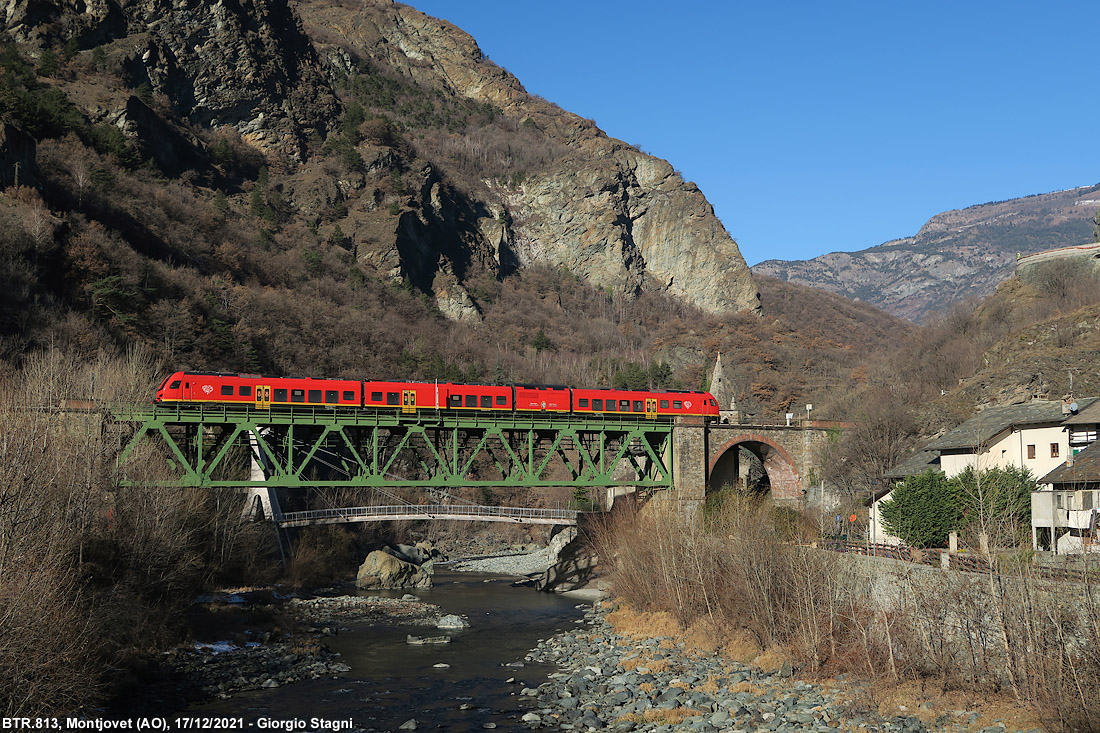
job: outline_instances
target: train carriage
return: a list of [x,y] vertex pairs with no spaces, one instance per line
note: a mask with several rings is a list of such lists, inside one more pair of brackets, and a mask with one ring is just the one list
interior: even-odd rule
[[572,411],[577,414],[602,414],[606,416],[625,415],[652,418],[673,416],[693,416],[718,417],[717,401],[708,392],[595,389],[572,389]]
[[268,377],[256,374],[200,372],[177,372],[164,380],[156,395],[156,403],[209,403],[250,405],[263,409],[285,405],[307,405],[327,407],[362,407],[362,383],[356,380],[343,380],[300,377]]

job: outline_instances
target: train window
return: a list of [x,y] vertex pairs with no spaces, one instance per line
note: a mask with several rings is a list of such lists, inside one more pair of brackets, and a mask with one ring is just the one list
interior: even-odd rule
[[604,405],[602,399],[592,399],[592,406],[594,410],[603,410]]
[[400,405],[400,394],[397,392],[386,392],[386,405]]
[[484,395],[480,397],[480,407],[485,408],[492,408],[492,395]]
[[496,405],[501,406],[507,406],[507,396],[503,395],[497,395],[495,399]]
[[273,390],[273,401],[278,402],[287,402],[287,395],[288,394],[286,389],[277,389],[279,388]]
[[465,395],[465,406],[469,408],[477,407],[477,395]]
[[682,409],[683,405],[682,401],[680,400],[674,400],[673,403],[673,409]]
[[669,407],[669,400],[665,399],[661,399],[663,400],[660,400],[659,405],[661,409],[668,409]]
[[239,386],[239,396],[244,396],[248,397],[252,395],[252,390],[251,386]]
[[322,403],[322,390],[308,390],[308,402],[313,403]]
[[220,391],[221,395],[233,396],[234,391],[232,385],[222,385]]
[[453,408],[457,408],[462,406],[462,395],[449,395],[449,405]]
[[339,403],[339,390],[326,390],[324,395],[325,399],[325,403]]
[[606,402],[606,410],[609,412],[613,412],[617,411],[617,405],[616,401],[612,399],[608,399]]
[[633,412],[644,412],[643,401],[633,401]]
[[371,392],[371,402],[381,402],[383,399],[383,392]]
[[300,389],[291,389],[291,402],[295,402],[300,403],[305,401],[305,391]]
[[578,406],[581,408],[588,408],[589,406],[589,400],[586,398],[581,398],[580,400],[579,398]]
[[181,380],[177,380],[172,382],[169,386],[170,389],[177,389],[179,388],[181,384]]
[[354,401],[356,398],[355,391],[343,391],[343,401]]
[[630,400],[619,400],[619,412],[630,412]]

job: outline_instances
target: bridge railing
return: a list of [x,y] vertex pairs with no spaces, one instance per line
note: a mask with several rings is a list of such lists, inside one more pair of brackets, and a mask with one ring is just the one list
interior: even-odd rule
[[397,517],[422,516],[426,518],[444,516],[483,517],[496,519],[533,520],[559,520],[565,523],[575,523],[579,512],[574,510],[513,507],[502,507],[471,505],[388,505],[299,511],[280,514],[274,518],[276,522],[304,522],[339,519],[351,520],[367,517]]

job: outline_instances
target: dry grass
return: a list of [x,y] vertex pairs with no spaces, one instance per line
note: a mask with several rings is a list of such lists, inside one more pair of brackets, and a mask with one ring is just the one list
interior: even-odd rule
[[616,722],[631,722],[636,724],[647,723],[657,723],[665,725],[676,725],[688,718],[703,715],[703,711],[689,708],[675,708],[673,709],[654,709],[646,710],[642,715],[631,714],[619,717]]
[[637,657],[625,660],[620,664],[625,671],[630,671],[642,668],[647,669],[650,673],[657,674],[669,671],[672,667],[667,660],[653,659],[642,657]]
[[742,681],[733,684],[729,688],[729,693],[735,695],[741,693],[749,693],[755,696],[761,696],[767,692],[767,688],[760,685],[754,684],[747,681]]
[[678,635],[681,631],[680,623],[671,613],[663,611],[651,612],[637,611],[628,603],[620,599],[616,610],[607,615],[607,619],[617,634],[630,638],[645,638],[668,637]]

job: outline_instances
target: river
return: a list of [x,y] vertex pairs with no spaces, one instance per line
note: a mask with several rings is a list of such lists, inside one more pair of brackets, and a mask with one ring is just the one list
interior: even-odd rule
[[[434,588],[411,591],[421,599],[440,606],[443,612],[467,616],[470,628],[444,631],[422,626],[373,626],[352,623],[325,641],[353,670],[341,676],[300,682],[280,688],[256,691],[191,707],[187,715],[244,717],[247,731],[259,728],[248,722],[305,720],[313,717],[335,721],[353,720],[355,731],[395,731],[412,718],[418,722],[416,730],[479,731],[494,723],[499,731],[527,731],[520,722],[519,691],[525,686],[537,687],[554,670],[552,666],[523,663],[524,656],[541,639],[574,625],[582,614],[575,599],[511,586],[511,577],[437,570]],[[450,645],[408,645],[407,634],[423,636],[451,635]],[[385,591],[360,591],[364,595],[385,595]],[[393,591],[399,597],[409,591]]]

